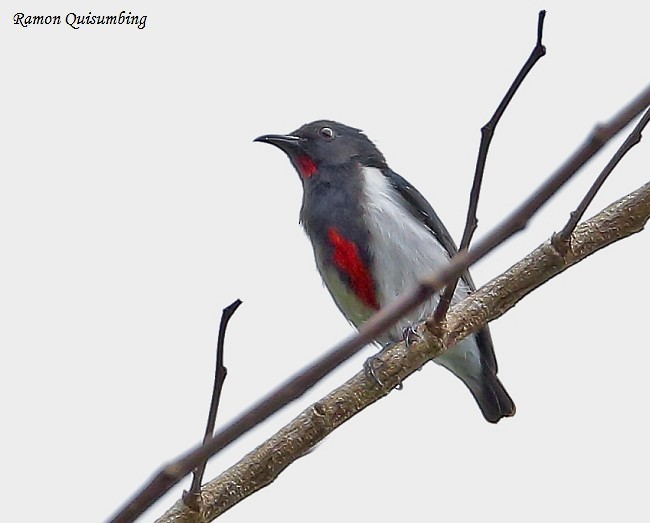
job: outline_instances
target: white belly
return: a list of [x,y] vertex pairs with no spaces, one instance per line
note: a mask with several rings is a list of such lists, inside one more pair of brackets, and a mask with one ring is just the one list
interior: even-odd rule
[[[371,252],[374,264],[373,269],[379,302],[382,307],[394,300],[397,296],[414,287],[418,280],[444,267],[450,261],[446,251],[429,230],[399,203],[399,196],[379,169],[364,168],[365,190],[368,196],[367,201],[372,202],[367,208],[366,218],[371,240]],[[434,297],[420,307],[400,323],[394,331],[400,331],[411,322],[420,320],[433,311],[438,297]],[[458,301],[468,294],[467,286],[461,280],[456,290],[454,301]]]
[[[374,168],[364,168],[365,185],[364,189],[368,196],[367,200],[373,203],[367,207],[366,219],[371,239],[371,254],[373,258],[373,271],[379,305],[384,307],[399,295],[413,288],[418,280],[445,266],[450,261],[446,251],[429,230],[399,203],[399,195],[380,171]],[[474,336],[460,343],[436,361],[458,374],[476,374],[480,372],[480,354]],[[420,321],[433,312],[439,297],[434,296],[402,320],[383,337],[377,340],[381,343],[401,341],[403,330],[412,323]],[[452,304],[457,302],[469,294],[468,286],[461,280],[457,287]]]

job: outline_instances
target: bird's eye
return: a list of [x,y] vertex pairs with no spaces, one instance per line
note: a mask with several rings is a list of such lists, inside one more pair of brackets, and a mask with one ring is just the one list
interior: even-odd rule
[[334,137],[334,133],[332,129],[328,127],[324,127],[319,130],[319,132],[320,136],[328,140],[330,140]]

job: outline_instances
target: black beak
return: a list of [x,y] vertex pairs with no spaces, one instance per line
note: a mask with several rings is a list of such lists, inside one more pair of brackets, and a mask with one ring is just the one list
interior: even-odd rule
[[275,146],[286,152],[292,149],[296,148],[302,139],[299,137],[291,135],[280,135],[270,134],[257,137],[254,141],[257,142],[267,143]]

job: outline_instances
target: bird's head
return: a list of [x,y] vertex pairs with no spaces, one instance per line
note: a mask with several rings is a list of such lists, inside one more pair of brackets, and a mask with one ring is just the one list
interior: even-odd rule
[[320,169],[327,168],[335,168],[356,163],[365,166],[382,168],[386,166],[385,159],[381,153],[361,130],[330,120],[319,120],[304,125],[288,135],[277,135],[271,134],[258,137],[255,141],[272,144],[286,153],[303,180],[308,179],[317,174]]

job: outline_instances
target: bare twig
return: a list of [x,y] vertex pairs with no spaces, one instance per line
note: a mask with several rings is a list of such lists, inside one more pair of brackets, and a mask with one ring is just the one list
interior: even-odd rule
[[650,87],[648,87],[605,125],[597,126],[588,139],[522,206],[470,250],[459,252],[444,269],[425,279],[411,291],[403,294],[386,307],[381,309],[362,325],[357,334],[341,342],[308,367],[281,385],[243,413],[203,445],[188,452],[175,461],[163,467],[111,520],[116,523],[132,522],[158,499],[200,463],[212,456],[286,405],[300,396],[331,371],[383,332],[393,326],[398,320],[447,284],[460,276],[469,266],[502,243],[513,234],[523,229],[529,218],[593,156],[610,139],[650,104]]
[[190,511],[179,501],[155,523],[205,523],[219,516],[247,497],[270,484],[292,463],[311,449],[345,422],[392,391],[395,384],[406,379],[426,362],[436,357],[456,343],[506,312],[539,286],[602,248],[642,230],[650,217],[650,182],[644,186],[609,206],[591,219],[577,227],[572,236],[571,247],[566,255],[559,254],[548,240],[510,268],[470,296],[451,308],[448,315],[448,345],[442,345],[441,340],[421,338],[409,345],[400,343],[383,350],[377,357],[381,361],[383,389],[366,373],[362,371],[306,409],[293,420],[227,470],[203,487],[202,494],[205,502],[200,515]]
[[570,213],[570,217],[562,230],[558,233],[554,234],[552,240],[555,247],[561,251],[566,251],[568,239],[590,204],[610,174],[629,150],[641,141],[643,130],[650,120],[650,108],[649,108],[607,164],[578,206],[575,211]]
[[542,42],[544,21],[547,12],[543,10],[538,13],[537,41],[529,57],[514,80],[489,122],[481,130],[481,142],[475,172],[475,178],[471,192],[470,203],[467,215],[467,222],[460,245],[461,250],[468,247],[478,224],[476,214],[479,195],[488,152],[495,130],[500,120],[514,96],[526,77],[536,64],[546,53],[546,49]]
[[[213,387],[213,391],[203,443],[207,442],[213,435],[222,390],[227,374],[227,370],[223,363],[223,359],[225,340],[225,336],[228,324],[231,318],[242,303],[241,299],[238,299],[223,309],[221,318],[217,344],[215,371],[215,375]],[[189,491],[184,492],[183,499],[184,503],[190,508],[196,511],[200,510],[200,490],[207,461],[203,461],[194,469],[192,483]]]
[[[465,226],[459,250],[467,249],[478,225],[477,208],[488,151],[497,125],[517,91],[522,84],[525,78],[535,65],[546,53],[546,48],[542,43],[543,27],[546,11],[542,10],[538,14],[537,37],[536,43],[530,55],[516,77],[490,120],[481,129],[481,140],[479,148]],[[440,325],[445,316],[453,298],[458,280],[444,288],[433,317],[433,325]]]

